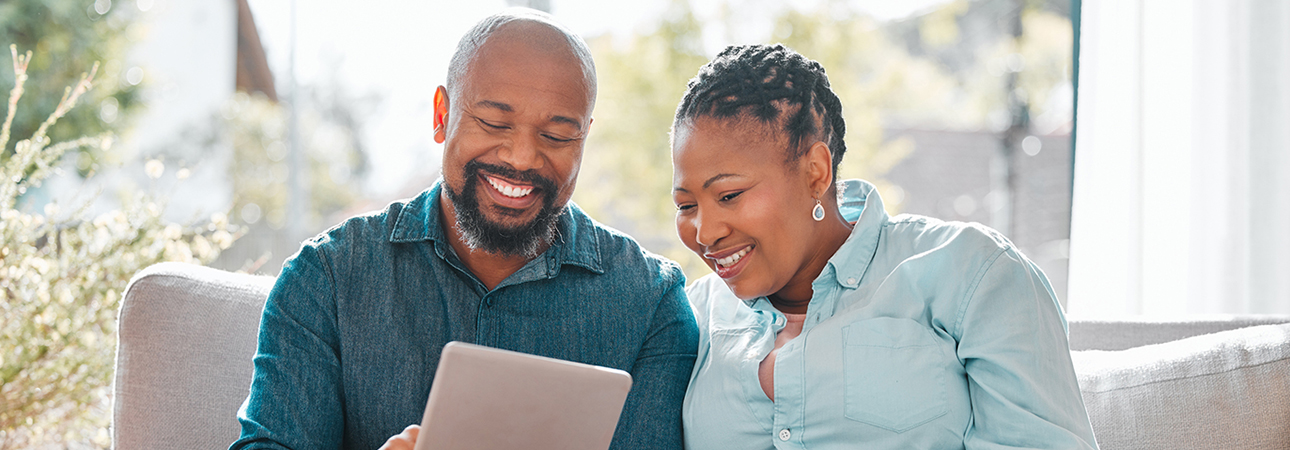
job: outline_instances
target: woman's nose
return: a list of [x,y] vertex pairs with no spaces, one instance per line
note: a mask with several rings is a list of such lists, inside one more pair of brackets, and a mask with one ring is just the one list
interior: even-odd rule
[[730,230],[724,218],[715,213],[704,214],[701,210],[696,215],[694,222],[696,242],[702,246],[706,247],[710,247],[729,234]]

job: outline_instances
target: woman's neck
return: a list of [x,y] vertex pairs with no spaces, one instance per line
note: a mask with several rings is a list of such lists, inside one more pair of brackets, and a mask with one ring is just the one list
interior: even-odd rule
[[833,217],[822,222],[817,232],[803,244],[813,246],[814,250],[806,261],[782,289],[766,297],[779,312],[794,314],[805,314],[813,294],[812,282],[819,276],[830,259],[845,242],[853,229],[853,225],[845,221],[835,207],[829,216]]

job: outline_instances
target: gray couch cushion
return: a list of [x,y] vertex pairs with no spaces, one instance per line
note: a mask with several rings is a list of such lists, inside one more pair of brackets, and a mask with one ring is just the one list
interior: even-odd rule
[[1071,320],[1069,324],[1069,342],[1071,350],[1121,350],[1142,346],[1169,342],[1189,337],[1259,325],[1290,323],[1290,316],[1284,315],[1189,315],[1189,316],[1170,318],[1154,318],[1134,316],[1112,320]]
[[1074,351],[1072,356],[1084,399],[1101,449],[1257,449],[1290,448],[1290,324],[1257,326],[1192,337],[1175,341],[1117,351]]
[[274,279],[270,277],[238,274],[188,264],[164,263],[149,267],[133,278],[122,300],[118,328],[119,337],[114,386],[112,442],[115,449],[182,448],[225,448],[241,434],[234,414],[249,392],[261,310]]

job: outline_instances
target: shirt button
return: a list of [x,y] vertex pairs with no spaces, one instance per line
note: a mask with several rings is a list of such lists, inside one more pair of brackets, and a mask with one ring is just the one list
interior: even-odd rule
[[845,281],[847,281],[847,284],[852,285],[856,284],[856,279],[854,278],[849,278]]
[[791,437],[791,433],[789,429],[783,429],[779,431],[778,436],[781,441],[788,441]]

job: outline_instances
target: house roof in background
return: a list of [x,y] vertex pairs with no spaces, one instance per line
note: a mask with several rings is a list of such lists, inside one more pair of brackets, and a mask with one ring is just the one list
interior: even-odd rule
[[271,100],[278,101],[273,74],[269,66],[254,20],[251,10],[246,0],[236,0],[238,11],[237,27],[236,90],[250,93],[261,93]]

